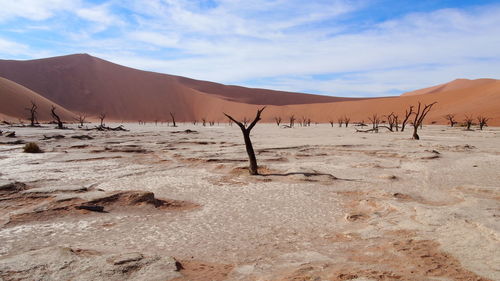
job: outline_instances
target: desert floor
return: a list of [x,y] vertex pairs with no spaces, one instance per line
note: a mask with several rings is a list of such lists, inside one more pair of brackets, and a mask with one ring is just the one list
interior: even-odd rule
[[[207,126],[183,124],[176,128],[161,124],[125,124],[126,132],[116,131],[55,130],[53,124],[38,128],[0,126],[0,131],[16,131],[16,138],[0,136],[0,279],[144,280],[500,280],[500,128],[470,131],[442,126],[426,126],[420,131],[421,141],[410,140],[410,127],[404,132],[356,133],[354,127],[340,128],[324,124],[284,129],[272,124],[258,124],[251,133],[262,176],[249,176],[246,170],[247,160],[241,132],[237,126]],[[37,142],[45,152],[37,154],[22,153],[23,144],[12,144],[19,140]]]

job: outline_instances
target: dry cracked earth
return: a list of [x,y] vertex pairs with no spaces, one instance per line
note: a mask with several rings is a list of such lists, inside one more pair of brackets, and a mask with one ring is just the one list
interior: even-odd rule
[[[241,133],[237,127],[225,125],[207,127],[182,124],[176,128],[161,124],[126,124],[127,131],[100,131],[77,129],[55,130],[51,124],[38,128],[0,126],[4,133],[0,138],[0,280],[353,280],[500,280],[500,128],[470,131],[442,126],[424,126],[420,141],[410,140],[410,132],[357,133],[354,128],[338,128],[323,124],[285,129],[269,124],[257,124],[251,135],[262,175],[250,176],[246,170],[247,160]],[[44,153],[22,153],[25,142],[37,142]],[[5,131],[15,131],[15,137],[6,137]]]

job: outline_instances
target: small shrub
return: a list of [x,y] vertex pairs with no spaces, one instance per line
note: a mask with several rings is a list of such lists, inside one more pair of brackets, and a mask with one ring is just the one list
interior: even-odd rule
[[41,153],[43,152],[36,143],[32,142],[28,143],[23,147],[24,152],[27,153]]

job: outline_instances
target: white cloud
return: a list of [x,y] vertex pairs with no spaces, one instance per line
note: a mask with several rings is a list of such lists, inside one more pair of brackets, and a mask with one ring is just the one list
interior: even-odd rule
[[0,39],[0,54],[17,55],[21,55],[27,53],[28,49],[30,48],[26,45],[22,44],[12,41],[1,38]]
[[53,16],[57,11],[70,10],[79,5],[80,0],[10,0],[0,0],[0,22],[9,20],[13,18],[19,17],[38,21],[47,19]]
[[168,35],[156,32],[142,31],[137,31],[129,34],[130,39],[151,44],[162,47],[179,47],[179,36],[176,34],[168,34]]
[[[265,86],[294,91],[311,91],[336,94],[380,94],[399,89],[412,89],[443,82],[459,77],[499,77],[500,73],[495,67],[500,57],[500,5],[495,5],[466,9],[445,9],[427,13],[414,13],[369,26],[363,26],[351,31],[353,21],[342,24],[339,18],[351,16],[352,12],[364,7],[368,1],[338,1],[260,0],[251,1],[235,0],[220,0],[211,8],[201,8],[193,1],[169,0],[132,1],[115,0],[96,5],[72,1],[76,8],[69,12],[89,22],[88,26],[76,28],[64,44],[66,52],[88,52],[120,64],[143,69],[232,84],[245,83],[250,86]],[[40,4],[39,19],[55,12]],[[95,36],[95,33],[115,27],[113,35]],[[331,74],[331,79],[312,78],[320,74]],[[249,81],[271,81],[259,85]]]
[[93,28],[93,32],[99,32],[104,30],[113,25],[121,25],[125,23],[118,17],[114,15],[111,9],[109,4],[103,4],[101,5],[93,6],[82,8],[76,9],[76,15],[83,19],[96,24]]

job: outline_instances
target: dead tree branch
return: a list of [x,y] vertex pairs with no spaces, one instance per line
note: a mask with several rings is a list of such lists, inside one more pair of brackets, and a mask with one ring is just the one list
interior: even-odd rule
[[248,127],[243,123],[236,120],[231,116],[225,113],[223,114],[239,126],[243,134],[245,144],[247,153],[249,158],[249,173],[252,175],[258,175],[258,169],[256,157],[250,137],[251,131],[254,127],[261,119],[261,115],[265,108],[265,107],[257,110],[256,117]]
[[419,136],[417,132],[419,127],[423,126],[423,121],[424,119],[431,109],[433,105],[437,103],[438,102],[434,102],[428,105],[424,105],[424,109],[421,109],[421,104],[419,101],[417,111],[415,112],[415,116],[412,126],[413,124],[414,129],[413,134],[413,139],[418,140],[419,140]]
[[490,119],[483,116],[479,116],[477,117],[479,128],[480,126],[480,131],[481,129],[482,131],[484,126],[488,126],[487,123],[489,120]]
[[63,129],[64,127],[63,128],[63,123],[60,118],[56,113],[56,111],[55,113],[56,108],[57,107],[53,106],[51,108],[51,115],[56,123],[57,123],[57,128],[59,129]]

